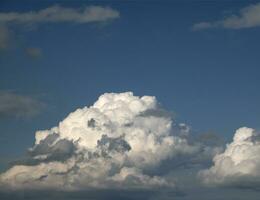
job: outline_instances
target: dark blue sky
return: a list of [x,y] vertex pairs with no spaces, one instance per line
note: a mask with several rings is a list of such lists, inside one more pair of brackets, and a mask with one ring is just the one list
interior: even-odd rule
[[[20,94],[31,95],[36,97],[46,104],[46,108],[36,117],[28,119],[1,118],[0,124],[1,140],[0,151],[3,156],[21,154],[33,143],[35,130],[46,129],[56,125],[60,121],[69,113],[79,107],[90,105],[104,92],[115,92],[132,91],[137,95],[151,95],[156,96],[159,102],[167,109],[175,112],[177,121],[189,124],[196,133],[211,131],[229,140],[237,128],[244,126],[259,128],[260,110],[258,104],[260,100],[259,88],[260,84],[260,64],[259,27],[238,30],[220,28],[197,31],[191,30],[194,24],[203,21],[214,21],[222,18],[231,12],[237,12],[242,8],[259,1],[162,1],[144,2],[133,1],[121,2],[97,1],[94,5],[109,6],[120,12],[120,18],[107,23],[89,23],[85,24],[63,23],[49,23],[30,26],[16,26],[12,28],[12,47],[7,51],[0,54],[0,90],[11,90]],[[0,1],[0,12],[26,12],[32,10],[37,10],[54,5],[53,1],[22,1]],[[93,5],[93,1],[59,1],[55,3],[65,7],[78,7],[86,5]],[[34,59],[25,55],[24,49],[28,47],[36,47],[41,49],[42,54],[40,58]]]

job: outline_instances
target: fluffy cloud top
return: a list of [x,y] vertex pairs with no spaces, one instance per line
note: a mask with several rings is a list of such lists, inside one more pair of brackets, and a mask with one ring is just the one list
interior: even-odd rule
[[214,164],[210,169],[204,170],[199,173],[200,176],[206,184],[220,185],[224,185],[242,187],[259,187],[260,181],[260,141],[259,134],[253,129],[244,127],[237,130],[233,138],[233,142],[226,146],[226,150],[221,154],[216,155],[213,160]]
[[120,16],[119,12],[113,9],[108,7],[94,6],[88,6],[83,9],[67,8],[55,5],[55,6],[50,7],[37,11],[33,11],[22,13],[14,12],[4,13],[0,13],[0,22],[5,23],[11,22],[22,23],[34,23],[53,22],[51,23],[58,22],[70,22],[81,23],[98,22],[105,21],[117,18]]
[[195,24],[194,23],[193,29],[195,30],[199,30],[213,28],[218,28],[218,27],[230,29],[235,29],[248,28],[260,26],[260,3],[257,4],[248,6],[240,10],[240,11],[239,15],[233,15],[229,16],[222,20],[211,22],[202,22]]
[[157,176],[152,170],[159,166],[164,161],[172,158],[176,155],[183,154],[187,155],[197,151],[198,147],[189,145],[186,139],[173,134],[172,121],[170,115],[159,107],[155,97],[149,96],[138,97],[129,92],[116,94],[114,93],[107,93],[99,97],[98,101],[92,106],[78,109],[70,114],[56,127],[49,130],[37,131],[35,135],[35,145],[30,149],[26,158],[18,162],[11,168],[0,176],[0,181],[1,185],[16,189],[23,188],[29,188],[46,189],[50,188],[72,190],[86,188],[135,188],[170,187],[174,186],[174,183],[161,176]]

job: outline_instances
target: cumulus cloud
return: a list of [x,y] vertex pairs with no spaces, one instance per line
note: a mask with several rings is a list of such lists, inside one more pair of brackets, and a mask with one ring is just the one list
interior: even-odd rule
[[205,184],[240,187],[253,188],[259,189],[260,183],[260,134],[253,129],[244,127],[237,130],[233,138],[233,142],[227,145],[226,150],[222,153],[215,156],[213,160],[214,164],[211,168],[201,171],[199,174]]
[[173,179],[169,179],[166,175],[156,173],[156,169],[164,162],[168,160],[173,160],[181,155],[187,156],[196,154],[201,152],[201,145],[190,144],[186,137],[189,130],[184,124],[176,125],[171,116],[159,106],[155,97],[151,96],[146,96],[140,97],[134,96],[132,92],[124,93],[106,93],[100,96],[98,100],[90,107],[84,107],[71,113],[55,127],[49,130],[37,131],[35,135],[35,143],[33,147],[29,149],[27,156],[23,159],[19,161],[12,167],[0,176],[0,184],[4,186],[15,189],[46,189],[79,190],[88,188],[101,189],[121,189],[125,188],[140,189],[145,189],[163,187],[175,187],[175,183]]
[[29,96],[21,95],[13,93],[15,92],[5,91],[0,91],[0,117],[31,117],[35,116],[41,112],[45,105],[45,104],[34,98]]
[[200,30],[212,28],[217,28],[236,29],[249,28],[256,27],[260,26],[260,2],[256,4],[247,6],[247,7],[241,9],[238,15],[234,15],[228,16],[224,19],[216,21],[210,22],[203,22],[197,23],[193,25],[193,30]]
[[103,22],[108,20],[112,20],[117,18],[121,15],[118,11],[113,9],[109,7],[95,6],[88,6],[83,9],[69,8],[59,6],[55,5],[38,11],[31,11],[22,13],[16,12],[10,12],[6,13],[4,12],[0,13],[0,22],[4,23],[8,23],[12,22],[24,24],[27,23],[45,23],[47,22],[52,23],[65,22],[82,23],[99,22]]

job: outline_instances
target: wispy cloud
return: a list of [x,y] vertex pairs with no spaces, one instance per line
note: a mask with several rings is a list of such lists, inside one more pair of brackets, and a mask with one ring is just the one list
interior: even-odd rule
[[37,59],[43,56],[41,55],[43,54],[41,48],[31,47],[25,49],[26,55],[27,55],[31,58],[33,59]]
[[260,3],[252,5],[242,8],[237,15],[232,15],[220,20],[209,22],[206,21],[197,23],[193,25],[192,29],[195,30],[201,30],[213,28],[218,28],[235,29],[250,28],[260,26]]
[[0,51],[6,50],[9,46],[10,42],[10,32],[7,27],[3,26],[5,25],[0,25]]
[[[107,22],[116,19],[120,17],[120,11],[116,10],[109,7],[97,6],[89,6],[78,8],[62,7],[58,5],[54,5],[40,10],[33,10],[25,12],[0,12],[0,53],[5,51],[9,49],[14,42],[13,42],[16,35],[12,30],[12,25],[37,25],[45,23],[75,23],[82,24],[103,22]],[[40,48],[25,48],[25,54],[33,58],[38,58],[42,56],[42,52]]]
[[5,23],[15,22],[24,24],[25,23],[47,23],[45,22],[54,23],[63,22],[84,23],[97,22],[101,22],[114,19],[119,18],[120,14],[118,11],[111,8],[110,7],[92,6],[85,7],[84,9],[68,8],[63,7],[56,5],[37,11],[32,11],[20,13],[21,12],[9,12],[5,13],[5,12],[0,13],[0,22]]
[[7,91],[0,91],[0,117],[23,117],[28,118],[33,117],[39,114],[45,106],[45,104],[34,98],[30,96],[20,95],[13,92]]

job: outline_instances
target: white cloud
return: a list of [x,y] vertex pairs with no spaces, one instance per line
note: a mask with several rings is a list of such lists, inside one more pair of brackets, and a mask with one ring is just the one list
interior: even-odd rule
[[47,22],[51,23],[66,22],[83,23],[96,22],[100,22],[114,19],[119,18],[120,14],[118,11],[108,7],[94,6],[89,6],[82,9],[71,8],[67,8],[56,5],[56,6],[49,7],[38,11],[31,11],[22,13],[16,12],[0,13],[0,22],[5,23],[13,22],[25,24],[23,23],[42,23]]
[[[165,111],[159,108],[155,97],[149,96],[138,97],[129,92],[124,93],[106,93],[100,96],[97,102],[92,106],[79,109],[71,113],[56,127],[49,130],[37,131],[35,135],[35,144],[29,151],[28,157],[17,163],[11,168],[0,176],[1,187],[7,186],[16,189],[31,189],[35,188],[40,189],[52,189],[73,190],[91,188],[137,188],[174,187],[175,183],[163,175],[158,176],[155,169],[161,165],[163,161],[169,160],[182,155],[190,155],[200,152],[200,145],[190,145],[185,137],[178,136],[172,126],[173,122],[169,114]],[[181,123],[180,127],[186,131],[185,125]]]
[[0,117],[32,117],[40,113],[43,108],[44,108],[45,104],[29,96],[21,95],[8,91],[0,91]]
[[260,26],[260,3],[252,5],[251,5],[241,9],[238,15],[233,15],[229,16],[224,19],[216,21],[210,22],[203,22],[197,23],[193,25],[193,30],[200,30],[212,28],[221,28],[234,29],[238,29],[256,27]]
[[[116,10],[109,7],[95,6],[87,6],[83,8],[76,8],[62,7],[58,5],[53,6],[49,7],[36,11],[18,12],[0,12],[0,52],[6,50],[12,46],[15,42],[16,35],[12,28],[12,24],[19,25],[31,25],[47,23],[76,23],[81,24],[103,22],[111,21],[120,17],[120,13]],[[38,58],[42,56],[42,52],[40,48],[29,47],[25,47],[25,54],[33,58]]]
[[259,134],[253,129],[244,127],[237,130],[234,136],[232,143],[228,144],[224,153],[216,155],[213,160],[214,164],[211,168],[201,171],[199,174],[205,184],[220,185],[224,185],[238,187],[251,187],[259,189],[260,181],[260,143]]

